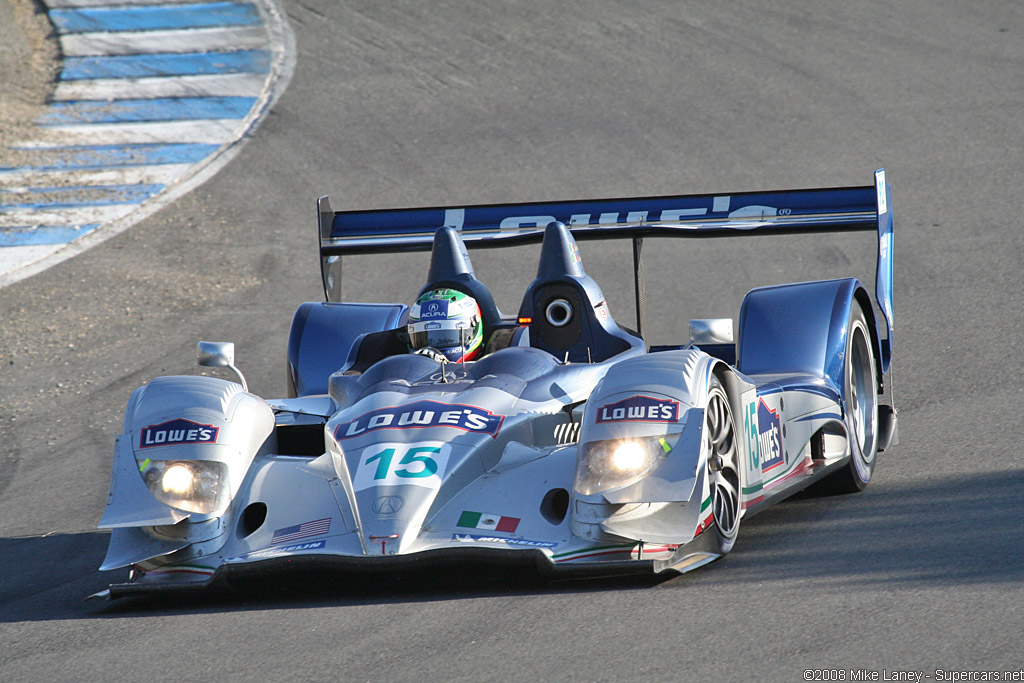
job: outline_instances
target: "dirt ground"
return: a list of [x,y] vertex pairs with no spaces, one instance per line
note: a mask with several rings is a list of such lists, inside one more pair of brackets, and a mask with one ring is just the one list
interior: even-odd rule
[[29,137],[31,124],[38,116],[54,89],[60,63],[59,46],[42,3],[31,0],[0,0],[0,166],[18,166],[20,155],[7,147]]

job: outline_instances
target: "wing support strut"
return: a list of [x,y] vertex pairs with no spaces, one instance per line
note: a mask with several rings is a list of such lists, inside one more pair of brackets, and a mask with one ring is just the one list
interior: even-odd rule
[[646,313],[645,277],[643,259],[643,236],[640,234],[634,234],[632,240],[633,250],[636,317],[637,334],[642,338],[643,334],[644,322]]

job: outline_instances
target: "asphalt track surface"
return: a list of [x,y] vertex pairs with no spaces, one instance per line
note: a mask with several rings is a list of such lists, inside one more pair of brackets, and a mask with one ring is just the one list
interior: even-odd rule
[[[324,2],[284,3],[297,41],[297,66],[290,87],[239,157],[207,183],[132,229],[67,262],[1,290],[0,493],[0,676],[1,680],[804,680],[804,669],[866,669],[884,676],[912,670],[945,681],[952,671],[1016,671],[1024,667],[1021,542],[1022,258],[1019,200],[1024,178],[1024,10],[1019,3],[759,2],[686,3]],[[113,443],[130,390],[160,374],[193,373],[196,339],[233,340],[251,388],[261,395],[283,395],[286,334],[297,303],[321,298],[315,248],[315,197],[329,192],[336,207],[363,208],[859,185],[883,165],[893,186],[896,222],[895,383],[902,443],[882,457],[872,485],[862,495],[791,500],[743,524],[735,552],[711,566],[667,581],[545,584],[499,573],[351,583],[342,576],[273,581],[242,592],[195,600],[83,602],[82,598],[124,577],[98,573],[108,537],[94,529],[105,503]],[[734,316],[749,286],[853,274],[872,277],[874,243],[866,234],[838,237],[659,242],[648,253],[652,341],[683,337],[690,317]],[[426,273],[425,254],[355,260],[346,273],[346,295],[356,300],[410,300]],[[631,323],[629,246],[585,242],[582,259],[610,297],[613,314]],[[511,312],[535,267],[536,250],[475,252],[476,271]]]

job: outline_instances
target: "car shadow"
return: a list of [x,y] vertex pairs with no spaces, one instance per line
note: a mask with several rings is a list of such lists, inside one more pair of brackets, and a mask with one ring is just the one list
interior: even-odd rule
[[0,539],[0,623],[27,621],[130,616],[160,616],[169,614],[419,602],[502,596],[661,589],[698,585],[702,588],[796,578],[810,590],[816,581],[833,589],[869,589],[883,582],[888,587],[1022,582],[1024,566],[1018,561],[1020,530],[1018,507],[1024,497],[1024,478],[1017,469],[954,478],[934,478],[907,484],[886,482],[882,476],[862,494],[826,497],[800,495],[744,522],[736,548],[721,561],[686,575],[665,577],[629,576],[564,580],[545,578],[529,567],[459,566],[354,576],[322,571],[284,571],[195,593],[128,597],[113,601],[87,600],[83,598],[125,578],[125,572],[98,572],[109,535],[103,532]]
[[760,567],[753,575],[742,572],[723,572],[723,581],[764,581],[766,576],[797,577],[806,585],[818,580],[839,589],[883,583],[894,588],[900,584],[931,585],[1014,583],[1024,580],[1024,564],[1019,562],[1020,526],[1018,509],[1024,500],[1024,470],[1009,470],[964,476],[923,478],[910,484],[876,481],[865,491],[855,495],[819,496],[802,493],[754,518],[741,529],[739,542],[723,563],[734,568]]

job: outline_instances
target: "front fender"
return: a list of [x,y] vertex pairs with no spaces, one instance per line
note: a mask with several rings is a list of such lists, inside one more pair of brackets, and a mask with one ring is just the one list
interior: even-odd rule
[[696,348],[661,352],[621,362],[612,367],[596,388],[585,410],[577,458],[579,472],[587,470],[588,445],[615,440],[654,439],[671,433],[679,436],[660,463],[637,479],[586,494],[581,492],[579,478],[574,486],[571,523],[574,536],[593,539],[621,537],[652,542],[676,543],[689,541],[698,525],[706,485],[703,479],[703,423],[709,385],[716,368],[727,371],[725,364]]
[[[122,435],[117,436],[108,502],[98,527],[115,529],[110,552],[115,554],[117,567],[194,543],[208,541],[224,532],[219,519],[226,514],[254,458],[268,443],[274,427],[273,410],[263,399],[243,391],[240,385],[215,378],[200,376],[159,377],[134,392],[127,406]],[[225,465],[227,493],[225,503],[202,515],[176,508],[159,501],[144,481],[144,472],[156,463],[168,461],[215,461]],[[114,558],[109,554],[103,568],[111,568]]]

